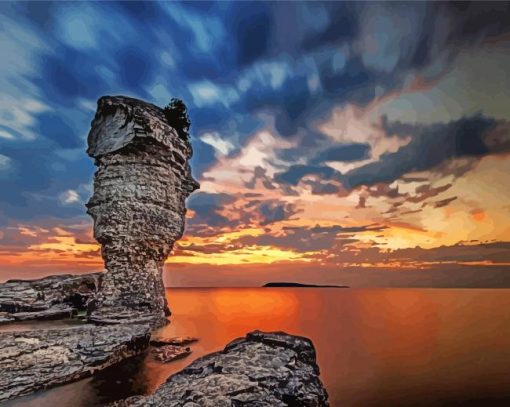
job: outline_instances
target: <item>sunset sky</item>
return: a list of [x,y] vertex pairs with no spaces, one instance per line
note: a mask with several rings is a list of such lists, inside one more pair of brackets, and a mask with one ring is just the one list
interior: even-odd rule
[[167,262],[165,280],[168,285],[256,285],[279,280],[350,285],[510,286],[510,3],[327,3],[313,2],[125,3],[1,2],[0,11],[0,280],[37,277],[49,274],[102,270],[102,261],[84,205],[92,194],[93,161],[85,154],[87,133],[101,95],[127,95],[165,106],[173,96],[184,100],[189,109],[193,150],[192,171],[202,187],[189,198],[186,230]]

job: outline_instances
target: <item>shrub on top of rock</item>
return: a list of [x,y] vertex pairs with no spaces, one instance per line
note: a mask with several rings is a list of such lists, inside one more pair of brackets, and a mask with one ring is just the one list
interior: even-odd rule
[[172,98],[171,101],[164,109],[165,116],[169,125],[173,127],[177,132],[181,138],[186,139],[188,136],[189,128],[191,123],[190,122],[186,106],[182,100],[176,98]]

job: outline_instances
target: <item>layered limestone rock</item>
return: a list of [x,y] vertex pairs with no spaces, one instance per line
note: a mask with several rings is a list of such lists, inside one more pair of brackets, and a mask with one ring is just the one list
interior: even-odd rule
[[84,310],[97,292],[100,282],[102,273],[92,273],[80,275],[56,275],[34,280],[10,280],[0,285],[0,323],[15,320],[42,319],[55,319],[69,316],[77,311]]
[[312,342],[307,338],[289,335],[282,332],[266,333],[255,331],[228,344],[223,351],[199,358],[186,368],[169,378],[153,395],[132,397],[115,403],[117,407],[125,406],[182,407],[222,407],[239,406],[278,407],[297,406],[321,407],[329,405],[327,393],[319,378],[319,369],[316,362],[316,354]]
[[179,122],[169,122],[173,112],[132,98],[107,96],[99,99],[98,107],[88,138],[88,154],[93,157],[98,168],[94,181],[94,193],[86,206],[94,221],[94,236],[102,246],[102,254],[106,269],[90,320],[97,323],[148,322],[154,326],[164,324],[169,313],[165,297],[162,275],[163,265],[176,240],[181,237],[184,229],[185,199],[199,185],[192,177],[188,161],[192,154],[186,128],[179,128]]
[[88,325],[75,328],[52,330],[44,330],[0,333],[0,402],[53,386],[81,379],[124,359],[139,354],[147,349],[150,337],[149,326],[145,325],[99,326]]

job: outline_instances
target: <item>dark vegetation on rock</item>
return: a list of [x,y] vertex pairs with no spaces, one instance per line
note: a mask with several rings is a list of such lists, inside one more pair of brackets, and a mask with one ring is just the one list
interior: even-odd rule
[[165,116],[169,125],[173,127],[177,132],[182,139],[187,139],[189,134],[189,128],[191,124],[189,117],[187,113],[187,109],[183,101],[179,99],[174,98],[164,109]]

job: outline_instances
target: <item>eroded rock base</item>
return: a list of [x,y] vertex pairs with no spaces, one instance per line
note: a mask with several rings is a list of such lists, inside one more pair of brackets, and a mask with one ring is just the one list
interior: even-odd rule
[[282,332],[266,333],[255,331],[228,344],[223,351],[211,354],[196,360],[189,366],[171,377],[152,395],[145,397],[139,395],[113,404],[118,407],[124,406],[207,407],[255,406],[260,407],[306,406],[313,407],[329,406],[327,393],[320,380],[315,351],[312,342],[306,338],[289,335]]

